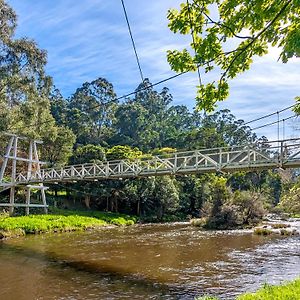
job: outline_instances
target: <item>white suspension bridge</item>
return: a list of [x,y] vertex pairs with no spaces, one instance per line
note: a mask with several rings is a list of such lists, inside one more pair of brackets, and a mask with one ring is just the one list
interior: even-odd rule
[[[0,203],[0,206],[9,207],[12,214],[15,207],[25,207],[28,215],[30,207],[43,207],[47,213],[47,207],[45,193],[46,188],[44,184],[63,182],[72,182],[80,180],[91,181],[95,181],[109,179],[118,179],[144,177],[154,176],[173,175],[196,174],[218,172],[233,172],[241,170],[250,171],[259,169],[294,168],[300,168],[300,138],[280,140],[237,147],[228,147],[209,149],[205,149],[173,153],[154,157],[150,159],[121,160],[65,166],[64,167],[42,168],[45,163],[41,162],[38,157],[37,144],[42,143],[34,140],[29,141],[29,149],[27,158],[18,156],[18,141],[24,139],[15,135],[9,134],[10,139],[3,160],[0,173],[0,187],[2,191],[10,189],[9,203]],[[15,197],[16,188],[21,188],[26,190],[26,203],[15,203]],[[41,191],[42,204],[35,204],[29,203],[32,189]],[[27,165],[27,172],[18,172],[17,163],[22,163]],[[8,168],[10,161],[12,165]]]

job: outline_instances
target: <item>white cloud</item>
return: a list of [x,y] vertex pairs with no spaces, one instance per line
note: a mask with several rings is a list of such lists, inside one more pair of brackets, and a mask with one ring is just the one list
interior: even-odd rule
[[[18,35],[34,37],[41,47],[48,50],[49,63],[47,67],[48,73],[53,76],[56,84],[66,97],[85,81],[90,81],[100,76],[104,77],[113,83],[118,95],[126,94],[134,90],[140,82],[139,72],[137,66],[120,1],[88,0],[83,1],[63,0],[50,1],[8,0],[18,13],[20,26],[18,30]],[[300,94],[299,84],[300,80],[300,59],[293,59],[290,63],[284,64],[277,61],[281,50],[274,48],[270,48],[269,55],[256,59],[251,69],[231,82],[231,94],[228,100],[220,104],[220,108],[229,108],[238,118],[251,119],[282,108],[292,103],[295,96]],[[168,21],[166,17],[168,8],[173,7],[178,8],[182,0],[146,1],[131,0],[125,2],[142,67],[145,77],[149,77],[153,83],[175,74],[170,69],[166,59],[166,50],[171,49],[180,49],[187,46],[191,41],[190,35],[182,36],[173,34],[167,27]],[[191,108],[195,105],[196,86],[198,82],[197,73],[189,73],[167,82],[156,88],[168,87],[174,98],[174,104],[185,104]],[[203,78],[206,82],[219,77],[218,73],[202,74]],[[272,130],[264,129],[259,133],[273,135]]]

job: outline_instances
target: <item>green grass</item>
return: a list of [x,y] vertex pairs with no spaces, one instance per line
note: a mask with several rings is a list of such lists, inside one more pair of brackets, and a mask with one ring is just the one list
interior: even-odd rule
[[29,234],[34,234],[50,232],[58,232],[77,231],[106,226],[110,224],[121,226],[133,225],[137,221],[135,217],[111,213],[92,211],[78,211],[56,210],[47,215],[36,215],[12,217],[5,215],[0,215],[0,239]]
[[237,300],[299,300],[300,298],[300,278],[291,282],[283,284],[284,285],[278,286],[264,285],[264,287],[259,290],[255,293],[250,294],[250,293],[245,294],[238,297],[237,296]]
[[[238,296],[235,300],[300,300],[300,278],[293,281],[285,283],[279,286],[274,286],[266,284],[260,289],[254,293],[248,293]],[[201,297],[198,297],[194,300],[218,300],[218,298],[209,296],[205,296]]]
[[131,216],[123,214],[109,212],[93,211],[68,210],[58,209],[54,209],[54,207],[51,211],[52,214],[54,214],[66,216],[70,216],[74,215],[79,216],[83,216],[90,217],[102,220],[109,224],[121,226],[127,226],[135,224],[137,222],[137,218],[135,216]]

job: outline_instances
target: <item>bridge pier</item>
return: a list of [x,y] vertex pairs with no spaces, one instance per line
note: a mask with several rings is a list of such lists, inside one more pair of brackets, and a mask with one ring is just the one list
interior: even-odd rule
[[[25,207],[26,214],[29,214],[31,208],[35,208],[40,207],[44,208],[44,212],[47,213],[48,207],[46,200],[45,191],[48,187],[44,187],[42,183],[36,186],[28,185],[25,186],[17,183],[17,163],[22,162],[27,164],[27,180],[30,181],[32,174],[32,169],[35,168],[37,172],[40,172],[40,167],[43,163],[39,161],[38,153],[37,148],[37,144],[43,143],[36,140],[29,140],[26,138],[20,137],[14,134],[5,133],[10,139],[7,146],[0,172],[0,184],[1,192],[5,190],[10,189],[9,198],[9,203],[0,203],[0,207],[9,207],[9,214],[12,215],[16,207]],[[18,155],[18,151],[19,149],[18,144],[19,140],[24,140],[29,142],[29,155],[28,159]],[[42,204],[35,204],[31,203],[31,191],[32,189],[41,191]],[[18,188],[25,189],[26,197],[26,203],[16,203],[16,189]],[[8,169],[9,161],[11,161],[11,170]]]

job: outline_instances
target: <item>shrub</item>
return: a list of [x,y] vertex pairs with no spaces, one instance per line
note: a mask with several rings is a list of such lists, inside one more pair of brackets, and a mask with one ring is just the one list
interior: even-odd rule
[[205,226],[207,223],[207,218],[203,217],[204,218],[195,218],[190,220],[190,224],[194,226],[201,227],[205,227]]
[[233,195],[231,202],[231,204],[236,206],[237,210],[238,218],[239,218],[238,223],[244,224],[252,226],[258,224],[264,215],[265,211],[263,205],[266,201],[265,197],[259,193],[246,191],[239,192],[241,191],[236,191]]
[[296,229],[291,230],[281,229],[280,232],[280,234],[286,236],[290,236],[297,235],[298,233]]
[[238,227],[251,226],[258,224],[261,220],[264,215],[265,211],[263,207],[264,199],[260,194],[252,192],[244,191],[237,191],[233,193],[229,190],[224,187],[220,182],[216,186],[211,210],[206,227],[213,229],[228,229]]
[[276,224],[270,224],[270,226],[274,229],[287,228],[291,226],[290,224],[278,223],[274,223]]
[[255,228],[254,233],[254,234],[259,235],[261,235],[266,236],[271,234],[272,232],[272,230],[265,228]]
[[285,212],[291,214],[300,214],[300,181],[299,181],[281,197],[278,207],[284,211]]

